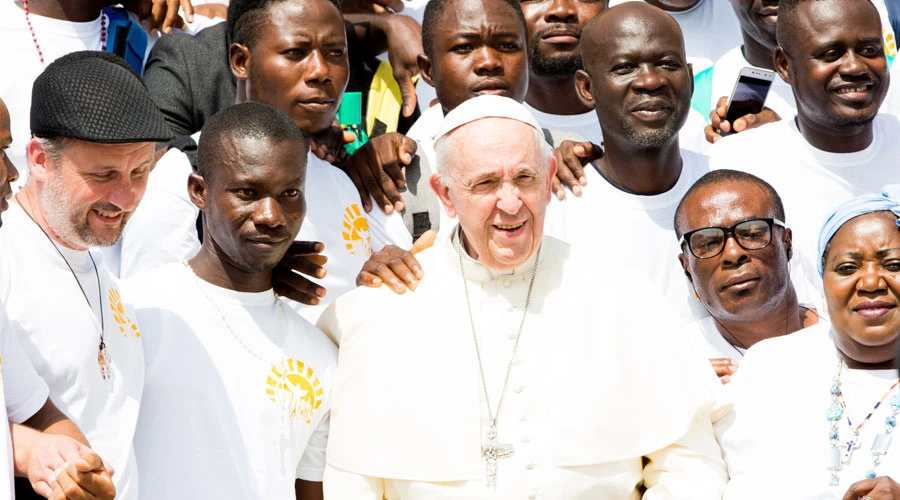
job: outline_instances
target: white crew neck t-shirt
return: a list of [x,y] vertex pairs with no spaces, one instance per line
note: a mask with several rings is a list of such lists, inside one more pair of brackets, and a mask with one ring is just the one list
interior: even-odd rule
[[[117,280],[105,269],[101,252],[77,251],[54,245],[17,203],[10,203],[10,209],[3,214],[3,225],[0,231],[2,262],[0,266],[0,302],[5,304],[12,331],[36,371],[49,387],[50,400],[85,433],[93,449],[116,469],[113,478],[119,499],[137,499],[138,479],[132,444],[141,397],[144,375],[141,333],[130,305],[123,298]],[[98,359],[102,319],[103,342],[111,359],[112,384],[108,384],[101,375]],[[68,267],[61,254],[65,256],[72,270]]]
[[678,260],[679,249],[673,226],[674,213],[680,200],[694,182],[708,171],[707,157],[690,151],[682,150],[683,167],[675,185],[665,193],[645,196],[628,193],[617,188],[601,175],[592,164],[585,169],[588,183],[580,197],[568,196],[561,201],[554,198],[548,206],[544,233],[573,245],[588,245],[594,249],[597,265],[629,266],[648,277],[666,297],[677,315],[678,324],[684,324],[709,314],[695,298]]
[[[851,484],[864,479],[872,464],[870,450],[875,435],[884,431],[885,417],[891,414],[890,396],[876,411],[860,433],[861,445],[840,473],[840,486],[829,486],[830,472],[826,469],[830,426],[825,414],[831,403],[830,388],[837,373],[839,358],[831,337],[830,326],[827,321],[789,335],[765,340],[750,348],[728,388],[734,402],[733,412],[716,423],[716,432],[731,476],[723,500],[756,500],[765,498],[825,500],[841,500]],[[851,370],[844,366],[840,380],[847,411],[839,425],[840,441],[845,442],[850,435],[846,416],[856,427],[897,379],[897,370]],[[900,448],[894,442],[876,470],[877,474],[892,476],[895,481],[900,479]],[[895,388],[892,395],[900,395],[900,388]]]
[[[726,0],[700,0],[693,8],[680,12],[667,12],[678,22],[682,29],[684,38],[688,62],[692,64],[694,75],[709,67],[726,52],[732,47],[740,45],[742,41],[740,26],[730,2]],[[610,7],[623,3],[631,0],[610,0]]]
[[[46,385],[36,372],[21,349],[15,336],[12,332],[2,303],[0,303],[0,400],[5,402],[0,408],[0,421],[20,424],[35,415],[43,406],[47,400],[49,391]],[[12,445],[8,425],[4,424],[0,426],[0,446],[4,447],[0,454],[0,497],[4,491],[9,493],[8,498],[14,498],[13,465]]]
[[176,499],[294,499],[294,480],[321,481],[324,473],[332,379],[337,360],[337,347],[320,331],[286,306],[280,311],[274,292],[244,293],[218,287],[197,278],[187,266],[177,262],[137,276],[125,283],[135,298],[136,310],[145,332],[146,380],[135,445],[141,477],[141,498]]
[[[872,143],[862,151],[851,153],[832,153],[820,150],[809,144],[800,133],[793,117],[725,138],[717,142],[709,151],[711,168],[740,170],[751,173],[769,182],[779,194],[784,204],[787,225],[793,232],[792,276],[802,303],[820,304],[821,284],[816,265],[819,232],[827,216],[837,205],[856,196],[869,193],[879,193],[884,185],[898,182],[900,178],[897,163],[900,153],[900,120],[892,115],[881,113],[874,119],[874,137]],[[805,286],[798,280],[807,280],[810,286]]]

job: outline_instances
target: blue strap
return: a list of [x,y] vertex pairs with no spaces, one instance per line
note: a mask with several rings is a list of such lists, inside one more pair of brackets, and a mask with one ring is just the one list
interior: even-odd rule
[[127,11],[123,8],[111,7],[105,7],[105,11],[109,20],[108,30],[107,51],[120,56],[140,74],[142,74],[144,59],[148,43],[147,33],[139,25],[129,18]]

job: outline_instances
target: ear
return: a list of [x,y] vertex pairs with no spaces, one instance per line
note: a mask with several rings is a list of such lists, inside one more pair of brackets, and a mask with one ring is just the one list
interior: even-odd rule
[[430,176],[429,182],[432,189],[439,198],[447,213],[451,218],[456,217],[457,213],[455,207],[449,194],[449,187],[444,184],[441,180],[441,174],[436,172]]
[[190,173],[188,180],[188,190],[190,201],[202,211],[205,212],[208,205],[208,185],[203,177],[196,173]]
[[27,145],[27,156],[30,174],[36,181],[45,182],[49,177],[56,167],[38,140],[32,138]]
[[678,259],[681,266],[688,281],[693,285],[692,276],[690,271],[688,259],[683,252],[678,255]]
[[232,74],[239,80],[249,80],[249,69],[251,62],[251,52],[249,48],[243,45],[236,43],[232,43],[229,49],[229,62]]
[[782,243],[786,251],[788,260],[791,260],[793,253],[792,234],[792,230],[789,228],[784,228],[782,232]]
[[421,76],[423,80],[431,86],[435,88],[432,72],[432,64],[430,60],[427,56],[423,54],[419,54],[417,57],[417,61]]
[[590,108],[595,108],[595,102],[591,92],[592,84],[590,75],[583,70],[576,70],[575,79],[575,87],[579,100],[586,106]]
[[548,174],[546,179],[546,199],[548,203],[551,203],[553,198],[552,189],[552,179],[556,176],[558,169],[558,164],[557,160],[555,156],[551,155],[548,161]]
[[774,62],[775,70],[784,81],[790,85],[793,84],[790,71],[790,60],[786,53],[781,46],[777,46],[774,53]]

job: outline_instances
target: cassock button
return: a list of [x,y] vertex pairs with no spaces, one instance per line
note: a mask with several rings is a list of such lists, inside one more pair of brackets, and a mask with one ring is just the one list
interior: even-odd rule
[[532,463],[528,463],[526,466],[526,469],[529,470],[533,470],[535,466],[536,465]]
[[517,393],[522,393],[524,390],[525,388],[526,387],[521,385],[517,387],[516,386],[515,391]]
[[527,420],[527,416],[525,414],[521,414],[519,418],[520,421],[523,422]]
[[527,443],[530,442],[531,438],[529,435],[526,434],[522,436],[522,441],[523,443]]
[[511,279],[507,278],[502,279],[502,283],[505,288],[509,288],[512,284],[512,283]]
[[531,500],[535,500],[537,497],[536,493],[530,493],[528,496],[529,499]]
[[508,333],[508,338],[511,339],[511,340],[516,338],[517,334],[517,332],[515,331],[510,331],[509,335]]

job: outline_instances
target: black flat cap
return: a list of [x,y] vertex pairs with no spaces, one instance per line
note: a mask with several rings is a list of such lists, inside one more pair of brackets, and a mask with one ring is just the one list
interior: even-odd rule
[[101,143],[157,142],[170,140],[175,137],[166,123],[163,115],[155,105],[139,76],[124,60],[113,54],[96,51],[83,51],[67,54],[51,64],[34,81],[30,119],[33,136],[43,138],[63,137]]

